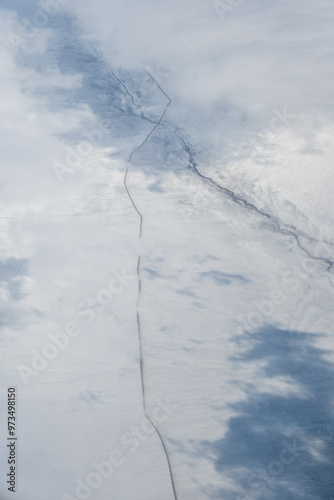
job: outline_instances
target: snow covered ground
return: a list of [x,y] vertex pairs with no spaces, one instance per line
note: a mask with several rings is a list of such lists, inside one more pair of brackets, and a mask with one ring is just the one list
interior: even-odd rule
[[[0,11],[1,43],[1,151],[0,280],[1,308],[0,335],[1,499],[34,500],[189,500],[331,500],[334,496],[334,439],[333,410],[334,354],[333,111],[329,81],[333,74],[331,20],[334,12],[330,2],[266,2],[146,1],[141,3],[99,0],[95,3],[58,0],[48,2],[5,0]],[[15,491],[8,491],[7,387],[17,389]]]

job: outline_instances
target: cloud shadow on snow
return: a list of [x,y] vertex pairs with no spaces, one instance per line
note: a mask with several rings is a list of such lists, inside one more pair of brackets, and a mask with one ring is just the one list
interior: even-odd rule
[[[248,370],[251,365],[255,367],[256,375],[242,386],[247,399],[231,406],[237,415],[230,419],[228,430],[222,438],[214,442],[202,441],[200,445],[200,452],[213,461],[216,470],[222,474],[223,484],[226,476],[235,481],[236,488],[221,488],[219,492],[208,492],[210,498],[223,498],[227,500],[288,500],[292,499],[315,500],[334,500],[334,444],[333,403],[328,396],[332,394],[334,379],[334,364],[326,359],[326,351],[315,346],[315,335],[303,332],[282,330],[271,326],[267,326],[256,332],[244,334],[244,340],[250,342],[251,347],[245,352],[232,358],[241,370]],[[277,385],[279,377],[282,385]]]
[[212,270],[212,271],[200,273],[201,278],[212,278],[216,285],[227,285],[231,284],[232,281],[237,281],[243,283],[248,283],[252,280],[250,280],[239,274],[233,274],[221,272],[220,271]]
[[0,286],[5,286],[7,290],[10,297],[15,300],[19,300],[23,297],[22,286],[22,277],[27,275],[27,262],[25,259],[7,258],[0,261]]

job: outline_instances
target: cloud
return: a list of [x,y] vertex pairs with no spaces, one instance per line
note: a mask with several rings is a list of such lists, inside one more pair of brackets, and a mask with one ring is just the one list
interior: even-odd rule
[[285,105],[296,108],[309,109],[320,107],[324,113],[333,112],[328,110],[328,98],[331,92],[330,77],[333,73],[331,50],[334,36],[331,28],[333,15],[331,2],[323,0],[316,4],[309,0],[291,2],[284,0],[268,4],[265,0],[246,0],[232,10],[223,21],[219,18],[212,2],[203,0],[177,2],[164,0],[157,2],[146,0],[142,2],[114,0],[98,0],[94,5],[86,1],[67,4],[70,11],[75,13],[85,34],[100,43],[106,57],[116,65],[129,68],[160,64],[170,73],[166,83],[168,89],[180,99],[205,105],[222,99],[235,104],[248,107]]
[[[246,302],[252,307],[253,294],[266,293],[265,281],[279,278],[278,256],[292,263],[301,254],[286,251],[287,234],[279,240],[245,213],[247,205],[238,207],[212,185],[206,189],[202,178],[189,168],[189,158],[200,171],[281,221],[313,233],[327,223],[326,240],[333,238],[333,106],[332,101],[333,61],[332,1],[245,0],[241,1],[221,0],[231,7],[223,16],[211,0],[127,0],[88,0],[8,1],[0,12],[0,111],[3,118],[0,125],[1,174],[0,179],[0,261],[5,279],[0,290],[7,312],[0,326],[4,357],[3,371],[17,381],[16,363],[30,363],[32,348],[44,345],[49,333],[60,331],[81,305],[104,289],[110,267],[135,273],[139,251],[162,253],[155,263],[167,276],[180,247],[186,276],[168,297],[169,304],[176,295],[180,316],[171,320],[179,331],[192,333],[189,323],[195,309],[213,302],[220,312],[221,304],[215,283],[226,285],[232,280],[241,285],[245,275],[253,282],[243,287],[244,295],[232,295],[236,286],[229,286],[226,303],[228,329]],[[64,410],[63,399],[78,393],[78,386],[66,381],[77,377],[86,390],[94,394],[101,381],[108,385],[109,411],[120,435],[125,414],[132,414],[131,402],[139,413],[137,332],[135,311],[138,288],[136,284],[123,296],[115,300],[106,316],[100,315],[84,343],[69,346],[68,356],[58,356],[26,395],[30,400],[33,396],[46,409],[39,422],[42,428],[36,452],[44,449],[43,438],[56,411],[61,428],[69,412],[78,411],[76,399]],[[66,428],[74,451],[65,464],[66,478],[61,477],[62,452],[55,447],[53,432],[49,432],[47,459],[54,454],[49,467],[59,468],[58,488],[72,485],[75,471],[86,467],[85,454],[96,438],[82,440],[82,432],[91,415],[85,413],[86,423]],[[172,99],[160,125],[134,159],[137,169],[130,181],[143,212],[153,216],[147,231],[155,231],[154,220],[163,233],[162,241],[157,230],[146,251],[137,248],[138,218],[124,188],[124,174],[130,152],[139,147],[159,121],[168,101],[164,92]],[[189,309],[182,306],[192,299],[191,252],[217,253],[226,254],[226,274],[209,266],[198,301]],[[163,297],[156,288],[148,301],[149,314],[156,314],[157,326],[169,311],[165,303],[152,311],[152,296]],[[178,206],[200,207],[195,216],[180,222]],[[54,163],[65,165],[64,183],[60,183],[53,169]],[[49,392],[49,383],[63,384],[58,396]],[[25,409],[27,428],[38,409]],[[123,415],[115,390],[126,396]],[[29,471],[26,460],[23,464],[22,481],[27,482]],[[105,443],[105,427],[96,427],[100,441]],[[46,22],[37,23],[39,12],[47,12]],[[44,498],[49,484],[44,482],[38,498]],[[24,449],[28,461],[31,451],[29,442]],[[276,312],[285,320],[290,310]],[[105,118],[110,120],[109,128],[101,126]],[[182,264],[174,272],[182,278]],[[215,323],[207,331],[215,337]],[[153,285],[162,280],[145,280]],[[92,379],[89,370],[99,373]],[[176,214],[175,225],[169,211]],[[158,87],[146,73],[153,75]],[[207,315],[212,322],[216,315]]]
[[[178,128],[191,144],[201,171],[211,174],[216,180],[225,171],[225,186],[231,188],[237,184],[246,197],[260,196],[254,187],[261,184],[260,195],[269,206],[288,223],[292,217],[285,216],[284,207],[286,203],[295,206],[295,212],[306,211],[313,224],[332,223],[332,210],[324,200],[329,198],[334,182],[334,174],[329,166],[333,159],[331,147],[324,150],[322,137],[331,135],[334,116],[332,93],[334,66],[332,51],[334,40],[332,3],[328,0],[321,0],[316,4],[310,0],[268,2],[264,0],[246,0],[238,2],[213,2],[206,0],[160,1],[146,0],[142,2],[114,0],[98,0],[93,4],[85,0],[79,4],[71,0],[63,9],[76,19],[76,28],[83,42],[88,41],[100,50],[105,60],[117,71],[151,71],[172,101],[164,120]],[[275,113],[285,111],[295,118],[273,134],[269,130]],[[259,133],[262,138],[262,158],[255,158],[252,149],[247,157],[239,154],[240,148],[257,140]],[[317,185],[317,199],[323,204],[319,221],[307,199],[312,199],[315,180]],[[216,5],[233,5],[221,18]],[[311,172],[320,143],[320,150],[315,169]],[[278,188],[275,204],[271,202],[271,195]],[[301,167],[306,164],[307,177]],[[302,216],[297,223],[303,225]],[[325,188],[325,197],[320,196]]]

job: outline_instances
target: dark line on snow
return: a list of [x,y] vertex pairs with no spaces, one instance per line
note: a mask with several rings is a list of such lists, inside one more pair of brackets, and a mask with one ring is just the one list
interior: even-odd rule
[[[272,223],[276,232],[286,235],[292,236],[295,240],[299,248],[306,253],[309,258],[324,262],[328,265],[327,271],[330,271],[334,266],[334,261],[323,257],[314,257],[310,253],[300,242],[300,236],[310,241],[317,241],[311,237],[291,226],[291,229],[283,229],[276,218],[265,211],[260,209],[228,188],[221,185],[210,177],[206,176],[199,171],[193,154],[189,146],[182,137],[175,131],[175,135],[182,141],[185,151],[188,155],[189,159],[189,168],[193,172],[208,184],[222,192],[238,205],[254,212],[264,217]],[[161,442],[167,461],[171,483],[175,500],[177,500],[177,496],[173,473],[167,449],[163,438],[155,424],[150,417],[147,411],[144,370],[144,359],[142,345],[142,337],[140,315],[140,305],[142,285],[141,270],[141,257],[139,254],[137,264],[138,292],[136,309],[137,311],[136,315],[139,347],[141,380],[144,414],[155,430]],[[171,102],[170,98],[164,91],[151,74],[147,72],[158,88],[164,94],[168,101],[163,112],[158,121],[140,145],[131,152],[128,161],[130,165],[133,155],[140,150],[149,139],[160,124]],[[124,185],[128,196],[132,204],[140,219],[139,232],[139,239],[142,239],[143,217],[132,197],[127,184],[129,166],[125,172]],[[102,58],[94,48],[93,48],[99,59],[108,66],[112,75],[118,82],[129,96],[136,107],[140,107],[134,100],[133,96],[129,92],[124,84],[114,73],[112,69]]]
[[[166,459],[168,467],[172,489],[173,490],[174,500],[178,500],[176,491],[174,478],[168,452],[163,438],[158,428],[148,414],[146,403],[146,396],[144,370],[144,361],[142,345],[142,339],[140,315],[140,303],[142,286],[141,271],[141,257],[139,254],[137,264],[138,291],[136,307],[136,317],[138,337],[140,361],[140,367],[142,394],[143,411],[147,419],[151,424],[160,440]],[[161,122],[171,101],[152,76],[147,72],[148,74],[168,100],[167,104],[157,123],[154,122],[142,114],[142,118],[155,124],[153,128],[142,143],[130,154],[128,162],[131,164],[131,160],[134,153],[138,151],[149,138]],[[137,104],[125,85],[114,73],[110,65],[106,62],[95,48],[91,45],[93,50],[101,62],[109,68],[111,74],[122,87],[133,103],[138,109],[141,106]],[[139,240],[142,237],[143,217],[136,205],[132,197],[128,187],[127,182],[129,168],[128,166],[124,178],[124,185],[128,196],[132,204],[140,219],[139,232]]]
[[156,84],[163,94],[167,97],[168,101],[167,105],[166,105],[164,110],[158,121],[150,132],[141,144],[136,148],[132,151],[129,157],[129,163],[131,163],[132,157],[146,142],[154,132],[159,125],[160,125],[163,118],[167,110],[167,109],[171,102],[171,100],[168,95],[164,92],[156,81],[153,77],[148,71],[147,73],[150,77]]
[[[309,258],[324,262],[328,265],[327,270],[329,273],[334,266],[334,261],[323,257],[313,257],[310,253],[300,242],[300,236],[311,241],[315,242],[316,240],[302,232],[298,231],[297,228],[285,229],[281,227],[277,218],[260,209],[228,188],[221,185],[210,177],[206,176],[199,171],[193,154],[189,146],[185,141],[182,136],[178,135],[174,126],[175,134],[182,142],[189,159],[189,169],[193,172],[208,184],[222,192],[238,205],[254,212],[264,217],[273,224],[275,231],[281,234],[292,236],[295,240],[299,248],[306,253]],[[137,267],[138,283],[139,290],[137,304],[137,325],[139,338],[141,362],[140,363],[142,383],[143,399],[144,413],[155,429],[158,434],[166,456],[175,500],[177,500],[177,496],[174,481],[172,470],[167,450],[163,439],[159,431],[149,417],[146,410],[145,391],[143,358],[141,342],[141,328],[139,310],[139,305],[141,290],[141,269],[140,267],[141,259],[139,255]],[[148,140],[160,124],[171,102],[170,98],[152,76],[147,72],[160,90],[167,98],[168,102],[158,122],[141,144],[136,149],[132,151],[129,157],[130,164],[133,156]],[[135,204],[129,192],[126,182],[128,173],[127,168],[124,181],[126,190],[131,201],[140,218],[140,223],[139,236],[141,239],[143,218]]]
[[188,155],[189,159],[189,168],[200,177],[208,184],[217,189],[225,193],[233,201],[239,205],[260,215],[268,219],[273,225],[276,232],[285,235],[293,236],[299,248],[306,253],[309,258],[323,262],[328,265],[327,270],[329,273],[334,266],[334,261],[328,258],[314,256],[300,243],[300,236],[310,241],[317,242],[315,239],[299,231],[294,227],[290,225],[291,229],[282,228],[277,218],[262,210],[235,193],[231,190],[219,184],[210,177],[205,176],[198,170],[196,161],[194,160],[194,156],[189,147],[181,136],[180,136],[175,132],[177,136],[183,143],[184,149]]
[[[168,467],[173,494],[175,500],[178,500],[173,473],[169,456],[164,439],[155,423],[150,417],[147,410],[146,401],[145,379],[144,372],[144,359],[142,345],[142,337],[140,315],[140,304],[142,287],[141,270],[141,257],[139,254],[137,264],[138,292],[136,309],[137,309],[136,317],[137,321],[137,326],[140,360],[140,366],[142,393],[143,409],[145,416],[155,430],[159,438],[164,451]],[[167,98],[168,102],[159,120],[141,144],[134,150],[130,154],[128,161],[130,164],[133,156],[145,143],[154,132],[155,130],[160,124],[171,102],[171,100],[160,87],[152,76],[148,73],[152,79]],[[139,232],[139,239],[142,239],[143,217],[132,197],[127,184],[129,168],[127,168],[124,179],[124,185],[129,198],[140,219]]]
[[[128,89],[124,83],[114,72],[112,68],[103,58],[96,48],[90,43],[90,45],[97,57],[109,70],[110,74],[118,83],[120,85],[131,100],[132,104],[138,109],[141,109],[141,105],[136,102],[133,95],[130,93]],[[148,121],[153,124],[157,123],[147,117],[141,111],[140,117],[147,121]]]
[[[137,326],[139,346],[140,362],[141,383],[142,391],[143,410],[147,419],[155,430],[159,438],[165,454],[167,462],[171,483],[175,500],[177,500],[177,496],[173,474],[171,465],[167,449],[163,438],[158,428],[150,417],[147,410],[146,403],[145,376],[144,378],[144,361],[142,345],[142,339],[140,315],[140,305],[142,285],[141,272],[141,257],[139,254],[137,264],[138,292],[136,309],[137,309],[136,317],[137,321]],[[124,179],[124,185],[130,200],[135,210],[140,217],[139,238],[141,239],[142,235],[143,217],[141,213],[138,209],[134,201],[128,188],[127,181],[129,169],[127,169]]]

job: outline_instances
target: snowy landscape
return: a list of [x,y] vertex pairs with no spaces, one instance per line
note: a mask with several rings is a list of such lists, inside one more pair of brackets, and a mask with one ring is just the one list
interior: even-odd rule
[[[272,0],[155,0],[95,0],[2,0],[0,8],[1,111],[0,318],[0,500],[334,500],[334,198],[333,3],[329,0]],[[15,392],[15,418],[8,395]]]

